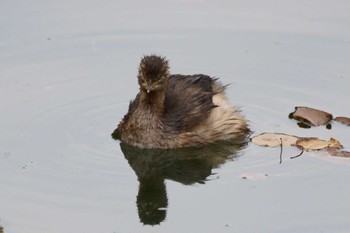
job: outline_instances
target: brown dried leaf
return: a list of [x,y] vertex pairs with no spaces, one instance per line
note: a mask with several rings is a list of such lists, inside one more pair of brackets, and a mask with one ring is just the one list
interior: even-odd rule
[[307,121],[316,126],[319,126],[325,124],[333,118],[332,114],[316,109],[307,107],[297,106],[296,108],[295,106],[295,111],[291,114],[294,119],[301,120],[299,119]]
[[338,148],[330,147],[325,149],[327,150],[326,151],[332,156],[340,157],[344,157],[349,158],[350,156],[350,152],[348,151],[343,151]]
[[341,117],[343,116],[339,117],[336,117],[334,120],[336,121],[350,126],[350,118],[346,117]]
[[336,148],[341,149],[342,147],[342,146],[339,141],[331,137],[329,141],[322,140],[317,138],[301,138],[296,142],[296,146],[306,151],[319,150],[331,147],[332,148]]
[[280,146],[281,146],[281,141],[283,146],[295,146],[297,141],[299,138],[295,136],[281,133],[262,133],[262,134],[252,137],[251,140],[254,144],[261,146],[275,147]]

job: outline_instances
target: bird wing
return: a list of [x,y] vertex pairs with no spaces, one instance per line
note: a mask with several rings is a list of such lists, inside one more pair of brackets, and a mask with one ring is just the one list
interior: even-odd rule
[[212,83],[216,80],[206,75],[197,74],[199,75],[171,75],[169,78],[168,86],[165,98],[164,104],[163,123],[169,130],[177,132],[184,132],[189,131],[206,119],[209,115],[211,111],[215,106],[212,101],[213,93]]

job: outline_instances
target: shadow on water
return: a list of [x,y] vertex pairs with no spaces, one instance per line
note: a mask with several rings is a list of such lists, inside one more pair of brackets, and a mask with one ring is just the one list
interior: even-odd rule
[[146,225],[156,225],[165,220],[168,203],[167,193],[165,183],[166,179],[175,181],[187,185],[191,185],[197,183],[204,184],[209,176],[213,174],[211,169],[219,167],[227,161],[236,158],[241,150],[246,147],[246,139],[232,142],[222,142],[198,148],[184,148],[167,150],[161,149],[143,149],[125,144],[126,143],[120,143],[121,150],[138,177],[139,183],[139,190],[137,196],[137,205],[139,217],[141,222]]

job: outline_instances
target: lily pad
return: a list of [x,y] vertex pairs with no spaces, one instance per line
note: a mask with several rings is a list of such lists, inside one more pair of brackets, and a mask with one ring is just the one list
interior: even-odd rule
[[323,140],[316,138],[301,138],[296,142],[296,146],[306,151],[321,150],[321,149],[330,148],[334,148],[341,149],[342,147],[341,143],[337,140],[333,138],[332,138],[328,141]]
[[346,117],[345,117],[339,116],[341,117],[336,117],[334,120],[336,121],[350,126],[350,118]]
[[298,139],[299,139],[297,136],[289,135],[281,133],[262,133],[262,134],[255,136],[251,138],[251,142],[252,142],[257,145],[262,146],[274,147],[281,146],[281,144],[284,146],[295,146]]
[[312,125],[317,126],[323,125],[330,121],[334,117],[330,113],[316,109],[307,107],[300,106],[296,106],[294,112],[290,114],[290,117],[296,119],[296,120],[300,120],[308,122],[310,122]]

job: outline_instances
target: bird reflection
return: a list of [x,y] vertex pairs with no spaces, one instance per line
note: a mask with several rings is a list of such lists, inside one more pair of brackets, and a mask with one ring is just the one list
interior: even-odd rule
[[121,149],[125,157],[136,174],[139,182],[139,189],[136,202],[138,210],[138,214],[141,222],[146,225],[156,225],[165,220],[168,203],[167,193],[165,183],[165,179],[172,180],[187,185],[198,183],[204,184],[212,174],[212,169],[218,167],[226,162],[238,156],[239,151],[243,149],[246,145],[246,138],[228,142],[227,141],[196,148],[184,148],[167,150],[161,149],[144,149],[121,143],[120,144]]

